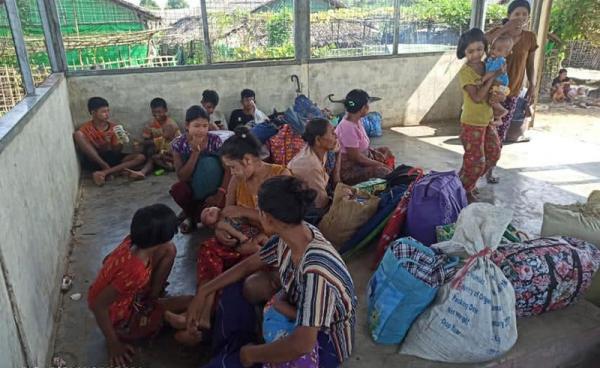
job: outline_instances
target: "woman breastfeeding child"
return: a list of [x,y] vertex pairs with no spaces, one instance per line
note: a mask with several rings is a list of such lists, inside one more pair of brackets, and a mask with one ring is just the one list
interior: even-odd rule
[[192,182],[199,160],[206,155],[212,155],[216,156],[223,143],[219,135],[209,134],[209,114],[200,106],[195,105],[189,108],[186,113],[186,132],[171,142],[171,148],[173,159],[173,164],[179,181],[171,187],[170,193],[174,200],[183,210],[184,219],[180,226],[181,233],[188,233],[192,231],[200,220],[202,209],[207,206],[214,206],[223,207],[225,200],[226,188],[229,182],[229,170],[223,170],[221,184],[216,193],[210,195],[202,200],[197,199],[199,193],[194,193]]
[[469,201],[477,200],[476,184],[479,179],[486,174],[489,169],[494,166],[500,157],[501,145],[496,128],[493,124],[494,114],[491,104],[496,104],[502,96],[502,91],[495,91],[490,98],[490,92],[497,78],[507,71],[505,66],[498,69],[488,78],[481,82],[486,75],[486,66],[483,60],[486,51],[487,45],[483,32],[479,29],[474,28],[461,35],[457,50],[457,57],[461,59],[466,58],[466,62],[459,72],[460,85],[463,92],[463,104],[461,116],[461,129],[460,138],[464,148],[463,164],[459,174],[464,187],[467,192]]

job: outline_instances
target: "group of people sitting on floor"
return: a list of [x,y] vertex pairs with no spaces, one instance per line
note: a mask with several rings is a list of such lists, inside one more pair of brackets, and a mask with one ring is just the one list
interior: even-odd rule
[[[165,321],[176,330],[175,337],[181,344],[192,345],[211,340],[214,354],[208,366],[247,367],[262,363],[266,366],[336,367],[351,355],[354,338],[356,296],[351,276],[339,253],[314,225],[328,210],[334,188],[339,181],[351,185],[374,178],[383,178],[392,171],[394,159],[388,148],[372,148],[361,120],[368,112],[371,99],[364,90],[352,90],[344,100],[346,114],[336,128],[328,120],[316,118],[307,122],[303,137],[307,144],[286,166],[275,164],[264,158],[263,144],[250,132],[249,125],[267,117],[256,108],[254,91],[244,90],[241,95],[242,109],[232,112],[228,125],[223,118],[215,118],[214,110],[219,101],[215,91],[205,91],[200,105],[191,106],[186,112],[185,126],[180,128],[168,115],[167,102],[157,97],[150,104],[154,120],[143,130],[143,148],[138,153],[122,154],[123,141],[119,135],[122,128],[110,121],[109,103],[101,97],[92,97],[87,105],[92,118],[73,135],[82,157],[82,166],[92,172],[94,182],[100,185],[113,175],[124,174],[134,179],[144,178],[155,166],[176,172],[177,180],[169,192],[183,211],[179,217],[163,203],[141,208],[133,216],[130,233],[117,248],[105,258],[99,275],[90,289],[87,302],[106,338],[111,365],[125,366],[131,362],[133,351],[129,344],[137,339],[154,335]],[[198,289],[195,296],[163,297],[165,285],[174,262],[176,250],[172,241],[178,226],[182,232],[192,232],[197,226],[214,229],[214,236],[203,242],[198,251],[197,277]],[[270,340],[257,333],[262,316],[256,314],[255,305],[265,305],[265,320],[275,321],[275,339]],[[217,191],[200,197],[192,184],[196,174],[219,182]],[[224,140],[223,129],[234,129],[233,135]]]

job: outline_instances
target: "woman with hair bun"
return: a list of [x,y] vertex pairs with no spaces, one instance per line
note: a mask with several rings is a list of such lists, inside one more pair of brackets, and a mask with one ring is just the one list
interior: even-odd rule
[[[307,123],[303,137],[307,144],[288,164],[288,167],[294,176],[302,180],[312,189],[316,191],[316,197],[314,205],[315,209],[320,212],[324,212],[329,207],[331,199],[330,198],[329,188],[333,189],[340,180],[340,161],[339,146],[334,127],[327,119],[317,118],[311,120]],[[331,151],[337,151],[336,156],[336,164],[331,178],[326,169],[327,155]]]
[[[213,326],[213,346],[217,346],[217,353],[209,364],[231,367],[249,367],[257,364],[272,365],[295,361],[309,355],[319,360],[316,365],[320,367],[336,367],[349,358],[353,349],[356,305],[357,300],[352,279],[344,261],[335,249],[316,228],[302,221],[317,194],[297,178],[280,176],[265,181],[261,187],[258,196],[259,218],[261,226],[266,233],[275,237],[259,252],[249,257],[210,282],[200,286],[187,314],[187,326],[190,333]],[[243,281],[247,276],[266,267],[276,268],[282,287],[274,308],[283,315],[294,316],[295,321],[293,329],[285,336],[270,343],[259,343],[260,337],[256,335],[258,321],[254,306],[245,298]],[[221,296],[211,325],[212,296],[221,290]]]
[[[259,157],[261,143],[250,133],[248,128],[241,126],[236,128],[235,135],[226,140],[220,151],[223,164],[226,170],[230,170],[232,175],[226,195],[226,207],[219,213],[223,218],[238,219],[248,224],[245,233],[261,233],[258,212],[258,190],[264,181],[274,176],[283,175],[290,175],[288,170],[283,166],[264,163]],[[200,285],[212,279],[222,272],[225,268],[233,265],[242,259],[246,254],[237,247],[238,239],[234,237],[222,237],[216,238],[210,238],[204,242],[198,253],[197,268],[197,281]]]

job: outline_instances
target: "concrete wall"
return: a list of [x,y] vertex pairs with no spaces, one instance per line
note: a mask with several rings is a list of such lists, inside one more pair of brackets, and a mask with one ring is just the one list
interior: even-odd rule
[[[0,325],[1,367],[45,366],[54,325],[54,314],[58,307],[60,283],[70,238],[70,233],[78,189],[79,173],[72,137],[73,128],[66,80],[59,75],[52,78],[57,85],[47,90],[45,99],[37,102],[34,107],[13,129],[23,129],[4,145],[0,155],[0,235],[0,256],[2,271],[0,290],[0,308],[2,315]],[[6,126],[15,115],[11,112],[1,119],[0,127]],[[22,356],[27,356],[25,365]],[[17,324],[21,334],[15,330]]]
[[313,61],[303,65],[294,64],[270,66],[254,66],[248,63],[243,67],[228,68],[223,66],[213,69],[134,73],[94,76],[69,76],[69,86],[74,123],[78,125],[90,118],[85,106],[88,98],[94,96],[103,96],[109,100],[114,120],[125,124],[132,133],[139,134],[143,123],[150,118],[149,101],[156,96],[163,96],[169,104],[172,116],[182,124],[185,109],[192,104],[199,104],[202,89],[216,89],[222,98],[218,109],[228,114],[238,105],[240,91],[244,88],[253,88],[257,94],[257,105],[268,114],[274,107],[281,111],[291,105],[295,96],[295,85],[291,83],[290,76],[295,73],[300,77],[303,92],[319,105],[341,111],[341,104],[332,105],[325,99],[331,92],[341,99],[351,88],[362,88],[383,100],[372,105],[372,109],[383,113],[385,126],[414,125],[427,121],[458,119],[461,101],[461,97],[455,77],[461,64],[451,52],[434,54],[359,60],[341,60]]

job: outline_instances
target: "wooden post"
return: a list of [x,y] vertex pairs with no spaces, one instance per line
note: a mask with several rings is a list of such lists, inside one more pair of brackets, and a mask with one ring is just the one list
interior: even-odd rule
[[[535,73],[534,77],[536,90],[536,99],[533,105],[534,107],[539,99],[539,95],[541,88],[545,56],[545,47],[549,29],[552,4],[553,0],[546,0],[544,1],[539,1],[534,8],[536,12],[533,15],[533,24],[538,26],[532,31],[536,32],[537,38],[537,42],[539,47],[536,53],[534,63]],[[531,119],[530,127],[534,127],[535,109]]]

